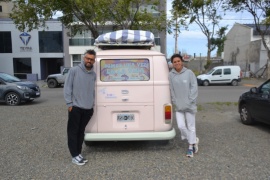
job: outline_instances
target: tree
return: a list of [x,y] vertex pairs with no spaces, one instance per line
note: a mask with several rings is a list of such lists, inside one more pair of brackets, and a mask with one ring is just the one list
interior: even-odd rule
[[[267,51],[268,60],[267,61],[266,68],[268,69],[267,74],[268,78],[270,78],[270,64],[269,66],[270,60],[270,1],[268,0],[229,0],[224,6],[225,9],[232,9],[238,11],[236,12],[242,11],[246,11],[250,13],[253,17],[254,22],[256,29],[256,31],[260,34],[262,41],[263,46],[264,46]],[[268,35],[268,40],[267,38]]]
[[211,51],[213,51],[214,50],[216,46],[212,44],[216,33],[220,29],[219,26],[219,22],[222,18],[218,10],[221,9],[222,4],[223,0],[192,0],[194,1],[186,0],[173,0],[172,5],[173,3],[173,9],[176,11],[180,11],[187,10],[187,14],[189,17],[189,24],[193,23],[195,22],[200,28],[203,34],[206,36],[207,40],[207,60],[210,60],[211,56]]
[[122,29],[131,29],[154,30],[162,31],[166,29],[165,21],[166,23],[166,13],[157,9],[160,5],[160,1],[156,0],[26,0],[16,0],[13,11],[10,16],[20,31],[30,31],[42,27],[46,27],[45,22],[53,17],[59,11],[63,13],[63,16],[58,19],[68,28],[72,28],[74,34],[84,28],[90,30],[94,38],[97,38],[99,34],[98,28],[99,29],[107,25],[113,26],[115,30]]
[[212,46],[211,50],[213,50],[217,47],[218,48],[217,51],[217,56],[220,57],[221,57],[221,54],[224,50],[224,43],[226,40],[226,34],[225,34],[227,29],[227,25],[226,27],[222,27],[216,32],[217,38],[211,38],[211,46]]
[[187,29],[188,27],[188,25],[186,23],[188,16],[186,16],[187,12],[186,10],[176,11],[172,9],[171,12],[172,15],[167,21],[168,30],[167,30],[169,34],[174,34],[175,42],[175,48],[174,53],[178,53],[179,52],[178,47],[178,34],[181,33],[181,28]]

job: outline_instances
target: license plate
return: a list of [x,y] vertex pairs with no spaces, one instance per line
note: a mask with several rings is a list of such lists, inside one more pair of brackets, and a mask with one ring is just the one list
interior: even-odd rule
[[40,93],[38,92],[36,92],[36,95],[40,95]]
[[135,118],[134,114],[118,114],[117,117],[117,121],[130,122],[135,120]]

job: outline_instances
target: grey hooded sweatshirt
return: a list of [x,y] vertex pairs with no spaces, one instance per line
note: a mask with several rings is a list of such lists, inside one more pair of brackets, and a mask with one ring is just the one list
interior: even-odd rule
[[89,109],[93,108],[95,99],[95,88],[96,74],[93,70],[93,67],[89,72],[86,68],[83,62],[77,66],[71,68],[65,80],[64,89],[64,96],[66,103],[68,107],[75,106],[84,109]]
[[195,74],[190,70],[184,67],[183,67],[181,71],[182,72],[178,72],[174,69],[171,70],[169,74],[170,90],[171,94],[172,102],[176,107],[177,112],[178,111],[195,113],[197,112],[197,108],[196,101],[198,94],[198,89],[197,80]]

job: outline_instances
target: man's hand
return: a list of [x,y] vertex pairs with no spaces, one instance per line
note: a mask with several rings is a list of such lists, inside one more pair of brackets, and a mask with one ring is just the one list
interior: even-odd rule
[[70,113],[72,111],[72,107],[69,107],[68,110]]

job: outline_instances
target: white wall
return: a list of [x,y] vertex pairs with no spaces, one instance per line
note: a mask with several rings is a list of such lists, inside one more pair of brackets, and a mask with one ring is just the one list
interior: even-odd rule
[[[17,29],[13,23],[14,22],[10,20],[8,21],[0,21],[0,31],[7,31],[11,32],[12,44],[12,53],[0,53],[0,70],[1,72],[5,72],[10,74],[14,74],[13,63],[13,58],[31,58],[32,69],[32,73],[38,74],[38,78],[40,79],[41,75],[40,58],[63,58],[63,53],[39,53],[39,40],[38,33],[39,31],[43,31],[43,28],[29,32],[27,33],[32,36],[29,42],[26,46],[25,46],[21,40],[20,37],[21,32]],[[45,29],[45,31],[62,31],[62,24],[58,21],[51,21],[47,22],[48,29]],[[21,51],[21,47],[27,47],[33,49],[29,52],[25,52]]]

